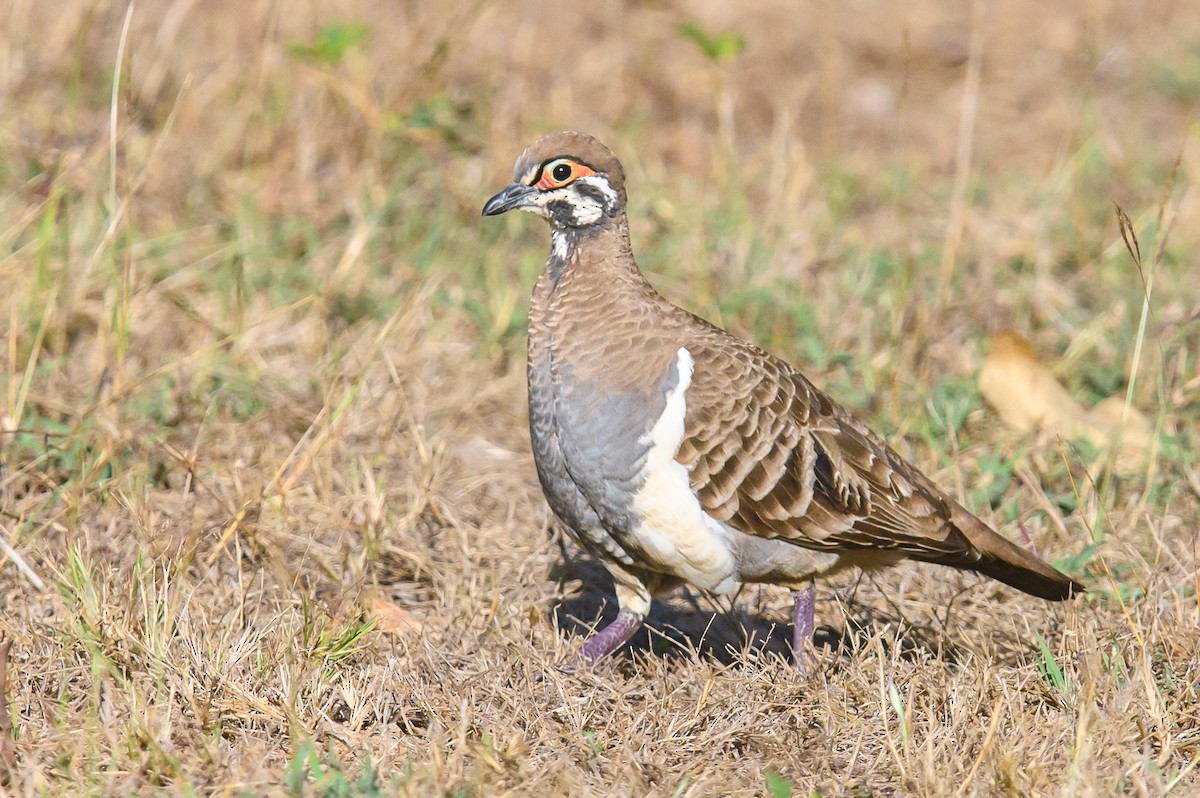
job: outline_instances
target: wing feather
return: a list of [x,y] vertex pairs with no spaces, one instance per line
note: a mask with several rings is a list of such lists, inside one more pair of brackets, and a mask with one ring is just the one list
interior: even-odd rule
[[709,514],[745,532],[763,537],[787,539],[801,546],[828,550],[891,549],[919,558],[943,560],[970,549],[970,543],[950,524],[951,507],[936,493],[929,493],[913,469],[882,441],[783,362],[738,339],[712,335],[689,345],[697,363],[688,395],[685,439],[677,457],[689,470],[692,485]]
[[1037,557],[1007,540],[939,490],[928,478],[785,362],[671,305],[666,317],[680,325],[696,367],[687,393],[684,438],[675,458],[688,469],[690,484],[709,515],[745,533],[827,552],[883,551],[976,571],[1043,598],[1060,600],[1083,591],[1083,587]]

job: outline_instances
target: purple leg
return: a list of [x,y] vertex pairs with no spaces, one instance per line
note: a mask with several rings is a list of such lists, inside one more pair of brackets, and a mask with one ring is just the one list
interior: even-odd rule
[[794,607],[793,652],[795,664],[799,667],[804,668],[809,658],[808,648],[811,643],[815,629],[815,583],[811,582],[806,589],[793,592]]
[[582,652],[583,658],[592,663],[610,654],[630,639],[633,635],[642,625],[642,620],[630,610],[622,608],[614,621],[591,637],[583,647]]

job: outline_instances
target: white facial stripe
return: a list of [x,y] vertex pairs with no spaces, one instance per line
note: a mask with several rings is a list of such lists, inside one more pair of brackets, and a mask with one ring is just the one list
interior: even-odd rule
[[[593,175],[580,178],[561,188],[550,190],[540,190],[531,196],[521,209],[532,212],[547,219],[556,226],[561,225],[567,227],[582,227],[598,223],[604,216],[618,202],[618,196],[604,176]],[[556,217],[550,210],[550,206],[555,203],[565,203],[570,207],[571,213],[569,221],[563,221],[561,213]],[[578,190],[583,185],[589,189],[586,193]],[[535,176],[532,171],[528,175],[529,180]],[[599,194],[603,199],[597,199],[594,194]]]
[[605,177],[598,175],[592,175],[576,179],[575,184],[585,184],[596,187],[605,197],[605,204],[610,206],[615,204],[618,198],[616,193],[612,188],[609,182]]
[[541,166],[534,166],[527,170],[520,178],[517,182],[523,183],[527,185],[531,185]]
[[552,228],[552,250],[554,257],[561,261],[565,261],[569,259],[572,249],[572,241],[568,233],[564,231],[556,230]]
[[593,224],[600,221],[604,213],[604,206],[594,200],[575,194],[568,198],[573,208],[573,220],[578,225],[584,226]]

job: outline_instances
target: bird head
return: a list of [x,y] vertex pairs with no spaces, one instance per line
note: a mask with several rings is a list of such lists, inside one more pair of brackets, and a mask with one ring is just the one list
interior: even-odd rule
[[527,148],[514,165],[514,181],[489,200],[483,208],[483,215],[498,215],[511,210],[527,210],[546,218],[553,228],[564,230],[589,228],[603,225],[623,212],[625,205],[624,172],[620,163],[609,149],[595,138],[582,133],[564,132],[543,136]]

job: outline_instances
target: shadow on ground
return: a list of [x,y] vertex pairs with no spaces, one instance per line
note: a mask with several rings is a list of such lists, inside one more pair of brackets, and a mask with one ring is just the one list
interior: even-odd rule
[[[776,656],[792,662],[791,624],[778,618],[752,614],[736,604],[730,613],[702,606],[706,602],[692,589],[684,587],[654,601],[645,625],[615,656],[628,660],[646,655],[690,659],[695,651],[702,658],[728,665],[749,662],[764,656]],[[903,659],[940,659],[952,663],[956,661],[955,651],[936,630],[915,625],[903,618],[859,602],[853,596],[840,598],[851,614],[842,630],[824,625],[818,627],[813,640],[817,650],[836,653],[838,660],[850,659],[878,636],[886,650],[899,647]],[[562,635],[578,638],[577,645],[615,619],[618,609],[610,575],[601,564],[587,555],[564,551],[564,557],[550,573],[561,585],[574,579],[583,583],[579,591],[569,595],[560,594],[550,601],[548,609]]]

